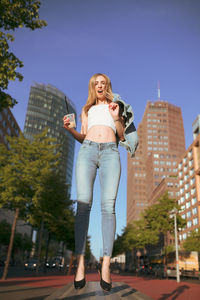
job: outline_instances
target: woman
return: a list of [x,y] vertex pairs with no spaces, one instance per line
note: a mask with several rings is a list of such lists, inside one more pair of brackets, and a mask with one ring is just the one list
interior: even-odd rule
[[77,270],[74,281],[75,288],[83,288],[85,285],[85,278],[84,255],[89,222],[89,216],[92,204],[93,190],[93,186],[96,174],[98,168],[99,172],[101,191],[102,234],[103,240],[103,259],[101,271],[101,279],[100,283],[102,288],[107,291],[111,290],[110,265],[110,260],[112,253],[116,227],[115,208],[115,202],[117,194],[121,170],[120,158],[117,146],[117,138],[122,141],[124,140],[124,122],[119,109],[119,105],[113,102],[113,97],[110,79],[104,74],[99,73],[92,76],[89,82],[89,90],[87,102],[82,110],[81,117],[82,124],[80,133],[73,128],[69,128],[69,120],[64,116],[64,126],[74,137],[78,141],[82,144],[78,156],[76,164],[77,211],[75,225],[75,251],[78,256],[78,263]]

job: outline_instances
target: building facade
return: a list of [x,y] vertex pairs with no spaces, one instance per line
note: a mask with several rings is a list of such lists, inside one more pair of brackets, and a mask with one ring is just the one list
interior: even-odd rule
[[192,143],[187,150],[182,156],[178,164],[178,174],[177,172],[179,191],[178,202],[181,207],[180,215],[186,220],[186,227],[182,229],[179,233],[179,240],[180,242],[184,241],[192,230],[197,230],[200,226],[200,133]]
[[[61,172],[66,178],[66,182],[70,187],[72,178],[74,156],[75,140],[68,131],[63,128],[63,118],[65,114],[70,113],[76,113],[75,107],[71,100],[62,92],[56,88],[48,84],[49,85],[35,83],[35,84],[31,86],[29,99],[25,122],[24,129],[24,136],[29,139],[33,139],[33,135],[37,134],[41,132],[48,127],[48,136],[57,139],[57,143],[61,145],[60,151],[61,151],[61,162],[60,168]],[[65,99],[66,99],[68,106],[68,112],[66,106]]]
[[185,141],[182,114],[180,108],[165,101],[158,100],[154,102],[148,100],[142,120],[138,127],[139,146],[138,147],[134,158],[130,158],[128,153],[127,180],[127,223],[129,223],[140,218],[140,214],[145,208],[151,204],[152,200],[153,192],[163,179],[172,176],[176,176],[177,170],[177,164],[180,158],[185,151]]
[[13,136],[19,136],[20,131],[21,131],[10,109],[8,108],[4,108],[0,113],[0,143],[2,143],[9,147],[8,142],[6,138],[6,135]]

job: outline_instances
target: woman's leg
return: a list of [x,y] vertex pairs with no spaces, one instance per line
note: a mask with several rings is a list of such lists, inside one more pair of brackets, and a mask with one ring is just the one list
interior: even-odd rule
[[89,221],[90,212],[92,204],[93,188],[94,182],[96,175],[96,171],[97,167],[94,150],[88,145],[83,144],[79,152],[76,164],[76,179],[77,201],[77,209],[75,221],[75,252],[77,255],[78,260],[78,264],[75,281],[83,280],[84,274],[84,257],[86,241],[88,231]]
[[112,255],[112,252],[115,235],[116,227],[115,204],[121,172],[121,167],[119,154],[118,150],[116,146],[109,147],[109,148],[104,150],[101,157],[99,171],[100,180],[101,188],[101,200],[102,222],[103,251],[102,277],[106,282],[110,282],[110,272],[109,268],[110,264],[110,259]]

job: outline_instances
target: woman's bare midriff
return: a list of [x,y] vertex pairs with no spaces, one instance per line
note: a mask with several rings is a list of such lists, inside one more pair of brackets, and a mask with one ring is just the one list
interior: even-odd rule
[[115,133],[111,127],[102,125],[94,125],[96,126],[92,126],[87,133],[85,139],[88,140],[90,140],[99,143],[116,142],[116,137]]

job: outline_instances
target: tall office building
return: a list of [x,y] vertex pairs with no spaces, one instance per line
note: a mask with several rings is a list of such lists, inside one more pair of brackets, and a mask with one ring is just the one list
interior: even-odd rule
[[63,128],[63,116],[68,113],[66,108],[65,97],[68,104],[68,108],[70,113],[77,113],[74,105],[70,99],[66,97],[65,94],[56,88],[48,84],[49,85],[35,83],[35,84],[31,86],[29,99],[25,122],[24,131],[24,136],[29,139],[33,139],[33,135],[37,134],[41,132],[48,126],[48,136],[57,139],[57,143],[61,145],[61,162],[60,168],[63,175],[66,176],[66,183],[71,185],[74,156],[75,140],[67,130]]
[[139,144],[134,158],[132,159],[128,153],[127,196],[127,223],[129,223],[140,218],[140,214],[151,202],[152,195],[154,190],[159,184],[163,178],[172,176],[177,173],[177,163],[185,150],[185,141],[183,123],[181,109],[165,101],[160,100],[153,102],[148,100],[142,120],[138,127]]

